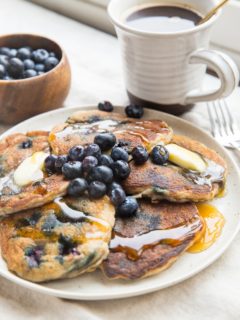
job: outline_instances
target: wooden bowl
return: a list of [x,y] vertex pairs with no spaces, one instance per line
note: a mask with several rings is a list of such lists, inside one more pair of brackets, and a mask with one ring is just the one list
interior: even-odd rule
[[41,36],[29,34],[13,34],[13,35],[0,36],[0,47],[4,46],[12,48],[18,48],[24,46],[30,46],[34,49],[42,48],[56,53],[60,61],[56,67],[49,71],[41,75],[34,77],[25,79],[13,80],[0,80],[0,122],[7,124],[14,124],[37,114],[61,107],[69,92],[71,80],[71,72],[68,60],[64,52],[57,43],[47,38]]

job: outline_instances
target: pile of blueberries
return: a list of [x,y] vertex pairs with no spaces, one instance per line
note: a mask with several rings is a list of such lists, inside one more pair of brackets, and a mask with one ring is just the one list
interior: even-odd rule
[[34,49],[30,47],[26,46],[18,49],[5,47],[0,47],[0,79],[5,80],[12,80],[28,78],[37,76],[49,71],[55,67],[59,62],[57,55],[53,52],[49,52],[44,49]]
[[[68,189],[68,195],[75,197],[82,196],[86,191],[91,199],[98,199],[107,194],[117,209],[117,213],[121,216],[130,216],[136,212],[138,208],[137,201],[132,197],[127,197],[123,189],[120,184],[122,180],[126,179],[130,173],[130,168],[128,162],[129,156],[127,151],[116,144],[116,138],[114,134],[110,133],[101,133],[95,136],[94,143],[84,147],[80,145],[72,147],[67,155],[56,156],[52,154],[47,157],[45,161],[45,168],[48,173],[62,173],[67,180],[71,180]],[[111,149],[112,147],[111,155],[101,153]]]
[[[91,199],[98,199],[107,194],[116,208],[117,215],[121,217],[130,217],[135,214],[138,208],[138,204],[135,198],[126,195],[120,183],[130,175],[130,168],[128,162],[129,158],[129,154],[123,147],[119,147],[116,143],[116,138],[114,134],[110,133],[101,133],[95,136],[94,143],[84,147],[80,145],[72,147],[67,155],[57,156],[53,154],[49,155],[45,161],[45,168],[48,173],[62,173],[67,180],[71,180],[68,189],[68,195],[75,197],[82,196],[86,191]],[[167,150],[162,146],[156,146],[151,153],[151,157],[153,162],[161,165],[165,164],[168,158]],[[138,165],[144,164],[148,160],[149,155],[146,149],[141,146],[133,148],[131,155],[134,162]],[[112,149],[111,155],[101,153]]]
[[[58,173],[63,174],[67,180],[71,180],[68,189],[68,195],[75,197],[81,196],[87,192],[91,199],[98,199],[107,194],[116,208],[117,215],[123,218],[130,217],[136,213],[138,209],[138,204],[136,198],[126,195],[120,183],[130,175],[130,168],[128,162],[132,160],[137,165],[142,165],[149,159],[149,155],[144,146],[138,146],[134,148],[131,153],[131,159],[123,144],[117,141],[113,133],[106,132],[97,134],[94,139],[94,143],[84,147],[80,145],[75,146],[70,149],[68,154],[57,156],[53,154],[49,155],[45,160],[45,169],[49,174]],[[157,145],[152,150],[150,156],[154,164],[163,165],[168,161],[169,155],[167,149],[161,145]],[[139,118],[143,116],[143,108],[133,104],[126,107],[125,111],[128,117]],[[98,104],[99,109],[106,112],[113,112],[113,106],[110,102],[106,101]],[[108,151],[108,155],[103,153]]]

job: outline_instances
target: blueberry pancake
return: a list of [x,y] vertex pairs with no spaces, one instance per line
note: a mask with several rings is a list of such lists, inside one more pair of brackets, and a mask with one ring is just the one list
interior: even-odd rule
[[3,257],[7,263],[8,269],[25,279],[35,282],[40,282],[63,278],[71,278],[86,272],[94,271],[108,255],[108,244],[111,238],[111,233],[114,222],[114,217],[115,211],[107,195],[98,200],[92,201],[88,198],[84,196],[76,199],[66,198],[58,198],[53,202],[46,205],[40,208],[33,209],[2,219],[0,226],[0,237],[2,253]]
[[49,152],[49,148],[48,139],[49,133],[45,131],[32,131],[34,132],[29,132],[25,134],[19,133],[12,134],[0,140],[0,178],[5,176],[13,170],[25,159],[30,156],[35,152],[42,151]]
[[130,164],[131,172],[128,178],[123,182],[123,186],[127,193],[141,197],[146,197],[154,201],[165,199],[170,201],[183,202],[194,201],[194,202],[211,200],[223,191],[227,173],[227,167],[225,161],[216,152],[197,141],[188,138],[184,136],[178,136],[174,135],[171,143],[184,148],[193,152],[200,156],[206,165],[206,167],[203,172],[185,169],[170,162],[168,162],[164,165],[158,165],[149,160],[142,166],[137,165],[132,161]]
[[49,136],[49,141],[54,153],[57,154],[66,154],[70,148],[76,145],[84,145],[93,143],[95,135],[99,133],[112,132],[116,137],[119,144],[125,146],[130,152],[136,145],[144,145],[149,151],[155,145],[159,143],[168,143],[172,137],[172,130],[164,121],[158,120],[138,120],[127,118],[119,114],[94,110],[92,111],[81,111],[74,114],[68,119],[66,123],[55,127],[51,132]]
[[107,258],[103,263],[101,268],[105,275],[110,279],[117,279],[121,278],[130,280],[142,278],[150,276],[160,272],[172,265],[192,244],[200,238],[204,231],[204,224],[198,213],[197,207],[193,203],[179,204],[166,202],[152,203],[148,200],[141,200],[139,202],[139,209],[136,215],[128,219],[122,219],[117,217],[113,232],[113,236],[110,245],[110,252]]
[[[30,158],[37,154],[44,155],[49,153],[48,132],[37,131],[35,132],[30,132],[26,134],[16,133],[18,134],[13,134],[5,138],[0,141],[0,216],[20,211],[26,209],[40,206],[53,200],[56,196],[65,195],[67,187],[69,183],[65,181],[62,175],[48,175],[44,173],[41,179],[23,186],[17,185],[14,176],[17,169],[25,160]],[[27,167],[28,174],[30,172],[29,167]]]

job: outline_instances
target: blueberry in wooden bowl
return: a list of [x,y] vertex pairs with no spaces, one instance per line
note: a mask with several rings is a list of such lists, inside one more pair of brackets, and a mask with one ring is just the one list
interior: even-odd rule
[[71,80],[71,72],[69,63],[65,53],[62,49],[56,42],[45,37],[31,34],[13,34],[0,37],[0,122],[7,124],[14,124],[40,113],[55,109],[61,107],[69,92]]

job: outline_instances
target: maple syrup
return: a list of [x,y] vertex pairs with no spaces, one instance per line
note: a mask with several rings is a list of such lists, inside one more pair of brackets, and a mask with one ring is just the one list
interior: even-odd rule
[[[45,205],[41,208],[42,216],[47,216],[53,213],[57,218],[59,223],[66,223],[71,222],[72,224],[87,223],[92,225],[91,229],[87,228],[84,232],[82,231],[77,233],[72,236],[72,240],[78,243],[83,243],[87,241],[92,239],[96,240],[105,238],[106,234],[110,231],[110,226],[107,222],[103,220],[89,215],[78,210],[72,209],[67,203],[64,198],[57,198],[52,203]],[[33,240],[42,242],[43,241],[51,241],[56,242],[59,238],[59,233],[54,231],[54,229],[50,232],[46,232],[35,226],[30,225],[24,226],[17,229],[16,234],[17,236],[30,238]],[[7,224],[8,223],[12,225],[12,220],[7,220]]]
[[203,219],[205,223],[205,230],[201,238],[191,246],[188,250],[188,252],[193,253],[197,253],[203,251],[207,249],[212,245],[214,244],[221,234],[223,228],[225,223],[225,219],[223,215],[219,212],[217,208],[209,204],[203,203],[201,204],[197,204],[197,207],[200,215]]
[[171,229],[155,230],[129,238],[114,232],[112,239],[110,243],[110,250],[113,252],[124,252],[130,260],[135,260],[139,259],[144,250],[152,248],[160,244],[164,244],[169,245],[173,247],[178,246],[182,240],[190,237],[194,237],[195,233],[196,233],[202,230],[202,225],[201,220],[197,220],[192,223],[181,225]]
[[[146,120],[134,122],[125,120],[124,121],[114,120],[101,120],[91,123],[82,123],[70,124],[62,130],[58,132],[50,134],[49,139],[52,142],[58,139],[63,139],[67,140],[72,135],[81,136],[82,140],[86,136],[99,133],[108,132],[112,132],[117,135],[123,135],[123,139],[125,138],[124,135],[128,136],[131,141],[131,136],[133,136],[140,139],[147,149],[150,149],[151,144],[148,138],[150,132],[154,133],[155,135],[160,136],[164,132],[164,128],[154,127],[149,125],[149,121]],[[89,142],[88,139],[85,141]],[[156,136],[153,138],[156,139]],[[161,131],[162,133],[158,132]]]
[[203,158],[204,160],[207,164],[206,170],[204,172],[200,173],[195,171],[184,169],[182,171],[183,176],[184,176],[191,181],[198,185],[207,185],[211,186],[214,183],[220,183],[221,187],[219,193],[220,193],[224,192],[225,180],[225,168],[215,162],[205,158]]

